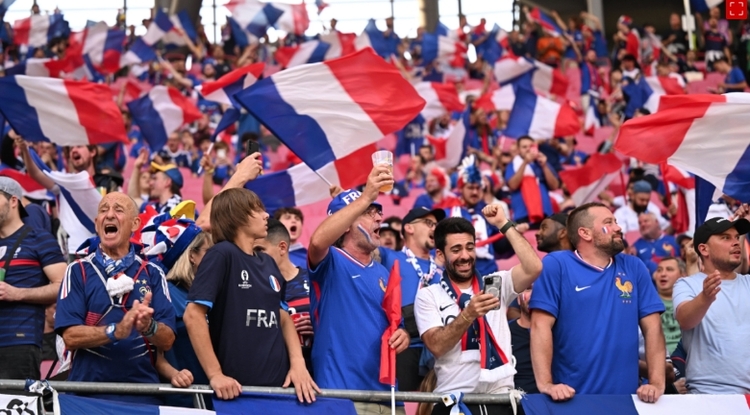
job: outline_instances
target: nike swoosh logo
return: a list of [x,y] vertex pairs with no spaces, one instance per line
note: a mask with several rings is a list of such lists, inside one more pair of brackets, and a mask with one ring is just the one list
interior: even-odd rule
[[638,253],[644,253],[649,250],[647,249],[643,249],[638,251],[640,252]]
[[352,276],[352,279],[358,278],[362,276],[360,275],[356,275]]
[[442,307],[439,307],[439,309],[441,312],[450,307],[451,307],[452,304],[447,305]]
[[582,291],[591,287],[591,286],[580,287],[576,286],[575,288],[576,292],[578,292]]

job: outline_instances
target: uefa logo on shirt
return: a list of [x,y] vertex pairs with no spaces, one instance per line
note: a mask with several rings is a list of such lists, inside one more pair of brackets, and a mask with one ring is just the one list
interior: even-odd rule
[[276,292],[279,292],[281,288],[280,284],[276,277],[272,275],[270,275],[269,278],[270,285],[272,289]]
[[247,271],[246,270],[242,270],[240,277],[241,277],[241,283],[237,285],[239,288],[244,289],[248,289],[252,287],[252,286],[249,282],[249,275]]

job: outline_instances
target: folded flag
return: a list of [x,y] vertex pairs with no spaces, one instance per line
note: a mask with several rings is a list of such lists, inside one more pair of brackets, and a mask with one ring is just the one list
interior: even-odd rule
[[598,196],[622,171],[623,163],[615,154],[611,153],[605,154],[593,153],[582,167],[571,169],[567,169],[559,172],[560,178],[570,194],[577,206],[586,203],[594,201]]
[[656,403],[644,403],[635,395],[578,395],[569,401],[561,402],[553,402],[549,396],[542,394],[526,394],[521,401],[524,411],[528,415],[554,415],[587,414],[634,415],[661,415],[666,414],[699,415],[710,413],[735,414],[750,414],[747,395],[662,395]]
[[452,127],[446,137],[439,137],[427,136],[428,141],[433,147],[435,151],[435,161],[437,165],[446,170],[455,168],[461,161],[465,146],[466,137],[469,127],[470,109],[467,108],[461,115],[459,120]]
[[121,112],[114,102],[108,86],[86,82],[79,82],[60,79],[22,76],[17,76],[0,78],[0,109],[15,131],[29,141],[48,141],[63,146],[94,145],[118,142],[128,143]]
[[189,39],[195,43],[198,39],[196,30],[187,10],[182,10],[175,15],[169,16],[173,26],[173,30],[167,32],[162,40],[166,45],[184,46],[188,44],[185,38],[179,31],[182,31]]
[[130,111],[133,121],[139,127],[144,138],[149,144],[152,151],[157,151],[164,147],[170,134],[184,125],[202,118],[202,114],[194,103],[174,88],[165,86],[155,86],[147,94],[136,100],[131,101],[127,105]]
[[[300,163],[285,170],[263,175],[254,180],[247,183],[246,188],[256,193],[261,199],[267,211],[271,213],[280,208],[291,206],[303,206],[315,203],[330,198],[328,184],[319,178],[315,171],[305,164]],[[374,145],[370,145],[337,160],[319,172],[329,182],[342,188],[352,188],[363,184],[365,180],[361,173],[364,165],[368,174],[372,165],[371,154],[378,150]]]
[[215,415],[216,412],[207,410],[175,407],[149,405],[106,400],[63,394],[58,394],[59,407],[56,407],[55,414],[105,414],[116,415],[176,415],[180,414],[191,415]]
[[402,298],[401,279],[398,260],[395,260],[391,270],[388,282],[381,306],[386,314],[386,318],[389,324],[381,337],[381,348],[379,382],[384,384],[394,386],[396,385],[396,350],[389,345],[389,340],[398,329],[402,319],[402,311],[401,306]]
[[575,135],[581,128],[579,119],[574,110],[566,103],[561,104],[536,94],[530,86],[530,74],[527,74],[515,84],[515,100],[504,135],[513,138],[517,138],[527,135],[535,139],[547,139]]
[[33,48],[44,47],[54,38],[67,36],[70,32],[69,27],[62,14],[41,15],[33,15],[27,18],[14,21],[13,29],[14,35],[13,40],[16,45],[26,45]]
[[326,414],[347,415],[356,415],[353,402],[349,400],[317,397],[314,404],[301,404],[294,395],[272,395],[264,394],[244,393],[235,399],[231,400],[222,400],[214,398],[214,406],[217,415],[249,415],[253,414],[274,415],[285,415],[289,414],[302,415],[322,415]]
[[486,93],[478,98],[474,103],[475,107],[482,108],[487,113],[504,110],[511,110],[515,101],[515,93],[513,85],[505,85],[498,89]]
[[337,31],[331,32],[319,35],[319,40],[329,44],[330,45],[325,55],[324,60],[328,60],[337,58],[356,52],[355,42],[357,35],[353,33],[344,33]]
[[383,32],[379,30],[374,19],[370,19],[361,35],[358,36],[355,41],[355,49],[358,51],[368,48],[372,48],[376,53],[384,59],[389,59],[392,55],[397,53],[397,43],[388,41],[385,37]]
[[[295,154],[319,174],[341,174],[339,167],[335,162],[365,147],[374,148],[376,142],[386,135],[395,132],[414,119],[425,106],[425,102],[398,70],[375,55],[370,48],[335,60],[301,66],[285,70],[257,82],[249,88],[235,95],[236,99],[290,149]],[[372,166],[371,162],[352,167],[363,183]]]
[[274,56],[277,62],[284,68],[289,68],[305,64],[321,62],[323,61],[330,46],[330,44],[317,40],[313,40],[292,46],[286,46],[278,48]]
[[216,102],[222,104],[235,106],[239,108],[239,103],[235,101],[233,95],[254,84],[261,76],[266,65],[262,62],[244,66],[227,73],[216,81],[206,82],[196,88],[206,100]]
[[455,111],[462,111],[464,107],[460,100],[455,84],[448,83],[426,82],[421,82],[413,86],[417,92],[424,100],[426,104],[420,114],[428,121],[440,117],[447,113]]
[[535,22],[541,26],[543,30],[552,35],[557,36],[561,35],[564,31],[557,23],[553,17],[542,11],[537,7],[533,7],[529,12],[526,17],[533,22]]
[[719,6],[724,0],[690,0],[691,10],[692,13],[704,13],[708,12],[711,8]]
[[731,93],[722,95],[699,94],[662,96],[659,106],[659,111],[651,115],[630,120],[624,123],[615,142],[615,150],[647,163],[658,164],[666,162],[703,178],[725,194],[742,201],[750,200],[750,139],[745,130],[747,113],[750,109],[750,93]]

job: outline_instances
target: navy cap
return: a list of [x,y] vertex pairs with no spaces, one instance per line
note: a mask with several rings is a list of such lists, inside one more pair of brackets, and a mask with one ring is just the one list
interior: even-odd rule
[[636,181],[633,185],[633,189],[634,193],[648,193],[652,192],[653,189],[651,185],[648,181],[644,180],[638,180],[640,181]]
[[[357,199],[361,196],[361,192],[353,189],[343,191],[333,198],[333,200],[329,203],[327,212],[329,217],[330,216],[347,206],[352,202]],[[372,203],[372,205],[378,207],[382,212],[382,206],[378,203]]]

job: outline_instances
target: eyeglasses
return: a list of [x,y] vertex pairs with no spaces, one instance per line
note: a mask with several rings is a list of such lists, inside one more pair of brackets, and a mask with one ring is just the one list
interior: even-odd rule
[[421,222],[425,224],[429,228],[431,229],[436,227],[437,223],[437,222],[427,219],[419,219],[412,222],[413,223],[417,223]]
[[375,206],[370,206],[363,214],[369,216],[374,219],[378,215],[382,216],[383,215],[382,210],[378,208]]

